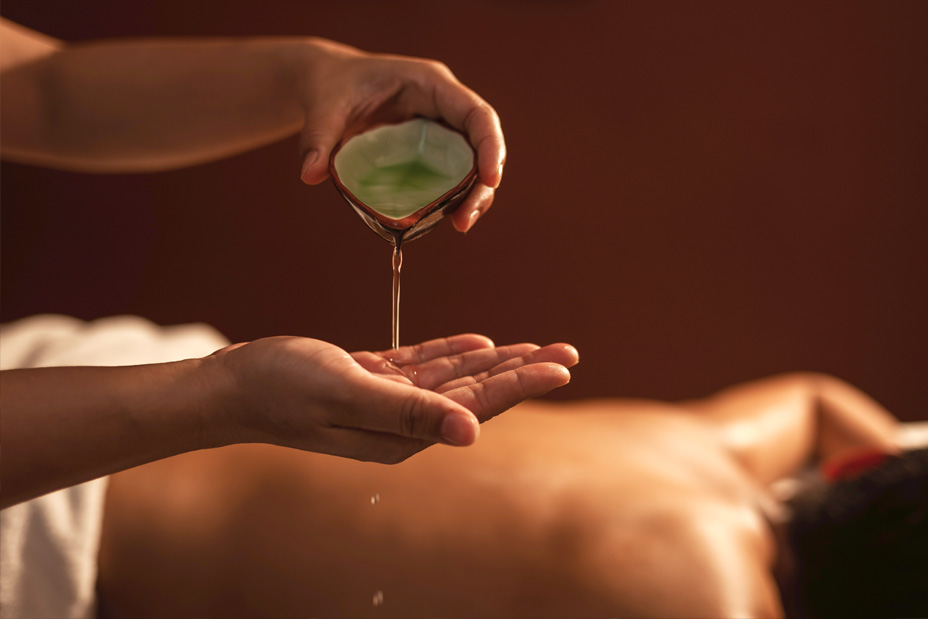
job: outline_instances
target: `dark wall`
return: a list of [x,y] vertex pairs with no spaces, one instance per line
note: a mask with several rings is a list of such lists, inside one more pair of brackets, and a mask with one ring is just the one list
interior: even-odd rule
[[[740,380],[788,370],[825,370],[860,385],[906,419],[928,418],[928,248],[926,240],[926,21],[928,2],[821,2],[792,4],[592,1],[340,2],[254,0],[214,3],[222,12],[196,11],[180,0],[106,1],[3,0],[3,15],[66,40],[139,35],[315,34],[374,50],[438,58],[495,106],[504,121],[510,160],[493,210],[465,237],[444,225],[405,251],[401,337],[406,343],[462,331],[484,332],[498,341],[570,341],[580,349],[583,360],[559,398],[617,395],[675,398],[696,396]],[[173,172],[149,175],[89,176],[2,164],[2,320],[40,312],[61,312],[89,318],[131,311],[162,323],[207,321],[237,340],[284,333],[319,337],[353,350],[389,346],[390,247],[363,226],[329,184],[311,189],[301,184],[295,138],[229,160]]]

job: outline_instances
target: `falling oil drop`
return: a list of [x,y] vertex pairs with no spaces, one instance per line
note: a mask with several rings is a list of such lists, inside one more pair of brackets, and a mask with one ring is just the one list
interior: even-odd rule
[[376,493],[371,496],[370,501],[371,505],[375,505],[379,503],[380,501],[380,494]]
[[373,606],[378,607],[383,604],[383,592],[378,590],[374,595],[372,600]]

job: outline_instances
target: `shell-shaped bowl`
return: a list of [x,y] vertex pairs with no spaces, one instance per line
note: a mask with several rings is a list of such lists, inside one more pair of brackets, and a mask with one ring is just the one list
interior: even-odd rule
[[381,125],[343,141],[333,152],[330,162],[330,173],[336,188],[371,229],[390,242],[397,243],[414,239],[424,234],[461,203],[468,193],[477,176],[476,155],[473,148],[461,133],[440,123],[422,117],[396,124]]

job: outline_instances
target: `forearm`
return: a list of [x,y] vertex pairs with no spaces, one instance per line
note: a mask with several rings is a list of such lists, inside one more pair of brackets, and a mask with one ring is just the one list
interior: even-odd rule
[[173,363],[117,367],[71,367],[12,370],[0,373],[0,431],[2,435],[2,495],[0,506],[5,507],[59,489],[176,454],[222,444],[222,384],[209,369],[210,360],[195,359]]
[[312,71],[322,52],[312,39],[274,39],[108,41],[65,46],[41,59],[3,72],[3,156],[31,163],[90,172],[129,172],[158,170],[198,163],[238,153],[279,139],[299,131],[303,116],[296,93],[303,75]]

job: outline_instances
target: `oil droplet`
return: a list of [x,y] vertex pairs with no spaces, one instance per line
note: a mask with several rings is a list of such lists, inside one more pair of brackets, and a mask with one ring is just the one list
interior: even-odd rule
[[380,495],[376,493],[371,496],[370,501],[371,505],[375,505],[379,503],[380,501]]
[[378,590],[374,595],[372,600],[373,606],[378,607],[383,604],[383,592]]

